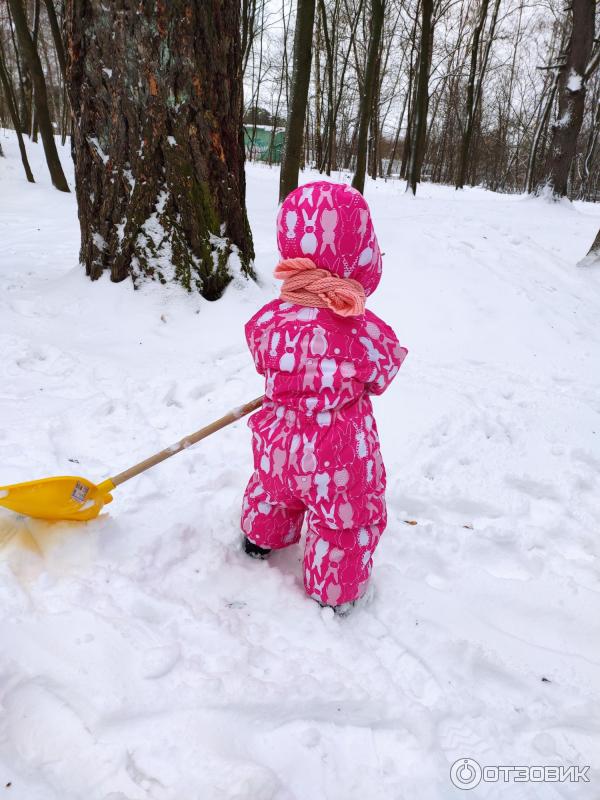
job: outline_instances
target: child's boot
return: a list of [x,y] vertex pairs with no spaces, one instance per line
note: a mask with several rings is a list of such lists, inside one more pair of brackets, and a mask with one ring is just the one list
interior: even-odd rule
[[347,616],[355,606],[356,600],[354,600],[335,606],[329,605],[318,601],[320,605],[324,608],[331,608],[336,616],[343,617]]
[[245,553],[250,556],[257,559],[263,560],[267,558],[271,554],[271,549],[261,547],[250,541],[247,536],[244,536],[243,544]]

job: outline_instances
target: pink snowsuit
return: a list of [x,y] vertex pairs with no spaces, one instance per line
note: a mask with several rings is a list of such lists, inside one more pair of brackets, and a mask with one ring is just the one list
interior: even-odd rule
[[[247,423],[253,432],[254,471],[245,493],[242,515],[242,529],[251,542],[265,548],[280,549],[299,541],[304,516],[308,518],[303,567],[305,588],[309,596],[332,607],[357,599],[364,593],[371,570],[373,553],[386,526],[385,486],[387,481],[369,394],[381,394],[392,381],[407,353],[389,326],[368,310],[361,316],[342,317],[328,309],[296,305],[277,299],[264,306],[245,326],[246,337],[258,372],[266,377],[266,403]],[[381,255],[366,201],[359,192],[346,185],[317,182],[295,189],[282,204],[277,221],[277,240],[282,259],[304,257],[337,276],[358,279],[369,296],[379,284],[382,268]]]

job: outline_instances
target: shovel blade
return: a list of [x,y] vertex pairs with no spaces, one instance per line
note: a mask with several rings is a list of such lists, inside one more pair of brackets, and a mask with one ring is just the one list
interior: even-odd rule
[[84,478],[76,476],[60,476],[0,487],[0,505],[20,514],[43,520],[71,520],[84,521],[97,517],[104,505],[112,501],[111,490],[115,488],[109,479],[98,485]]

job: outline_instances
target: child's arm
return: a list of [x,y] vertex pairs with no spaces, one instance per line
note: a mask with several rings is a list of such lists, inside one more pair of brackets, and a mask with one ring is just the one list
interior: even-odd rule
[[265,362],[265,357],[269,342],[272,326],[268,326],[274,312],[269,308],[270,303],[257,312],[245,325],[245,334],[247,343],[255,364],[256,369],[259,374],[264,376],[266,371]]
[[381,395],[388,387],[396,375],[408,352],[406,348],[401,346],[393,330],[385,323],[373,314],[369,314],[362,331],[359,340],[363,348],[363,355],[360,366],[359,373],[365,385],[365,389],[369,394]]

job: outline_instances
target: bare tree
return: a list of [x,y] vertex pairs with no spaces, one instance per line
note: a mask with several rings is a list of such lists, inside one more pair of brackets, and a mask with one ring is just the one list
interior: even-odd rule
[[467,85],[467,95],[465,107],[465,120],[463,124],[463,131],[460,163],[456,183],[456,189],[462,189],[465,183],[468,160],[473,131],[476,110],[475,105],[476,88],[475,88],[478,64],[480,53],[480,41],[487,19],[489,0],[482,0],[479,16],[473,32],[470,49],[471,53],[470,68]]
[[68,186],[57,151],[48,104],[48,99],[45,80],[40,59],[29,30],[22,0],[8,0],[18,37],[22,53],[33,84],[35,115],[42,139],[47,163],[53,185],[60,191],[69,192]]
[[[365,171],[373,177],[396,175],[400,161],[400,176],[430,180],[443,183],[480,184],[497,191],[532,191],[546,180],[553,149],[556,120],[561,120],[560,95],[572,30],[573,10],[557,15],[554,0],[532,4],[522,0],[433,0],[432,31],[428,64],[421,62],[421,0],[385,0],[382,29],[376,57],[366,139]],[[353,172],[362,159],[362,119],[372,26],[371,0],[314,0],[312,51],[312,69],[306,78],[303,117],[287,125],[288,153],[296,153],[290,186],[294,185],[305,162],[328,174],[339,167]],[[298,10],[297,0],[241,0],[240,72],[246,97],[244,118],[247,156],[275,163],[282,155],[277,143],[283,118],[293,113],[289,87],[295,82],[290,43],[303,26],[293,24]],[[63,0],[19,0],[26,9],[46,81],[50,120],[64,141],[71,128],[71,112],[64,79]],[[568,197],[592,200],[600,198],[600,83],[597,69],[600,47],[598,40],[581,78],[586,88],[581,122],[568,172]],[[7,1],[0,0],[0,40],[4,46],[4,62],[22,132],[36,133],[35,94]],[[4,124],[14,125],[4,93],[0,88],[0,118]],[[418,87],[422,65],[429,75],[426,96]],[[535,68],[536,53],[548,52],[547,66]],[[101,91],[106,83],[105,72],[97,80]],[[596,10],[596,30],[600,16],[597,0],[592,0]],[[425,124],[417,136],[417,123],[424,118]],[[307,45],[301,51],[307,61]]]
[[592,59],[595,24],[595,0],[573,0],[571,11],[570,32],[563,61],[560,65],[557,88],[558,100],[557,115],[552,125],[552,136],[543,177],[537,186],[537,192],[550,191],[555,198],[567,195],[569,175],[576,151],[577,143],[583,120],[587,81],[598,63]]
[[297,186],[302,158],[302,151],[311,68],[313,32],[315,11],[315,0],[297,0],[296,26],[294,39],[293,66],[290,101],[287,119],[285,143],[280,175],[279,198],[280,202]]
[[414,195],[421,176],[421,170],[424,156],[427,125],[427,116],[429,104],[429,76],[433,30],[433,0],[421,0],[421,36],[420,40],[417,88],[415,102],[414,140],[411,149],[407,180],[407,190],[410,189]]
[[367,143],[370,124],[377,71],[377,62],[380,46],[385,10],[385,0],[371,0],[371,29],[366,63],[364,73],[363,89],[359,109],[359,125],[357,139],[357,147],[356,166],[352,186],[360,192],[364,192],[364,186],[366,173],[367,151]]
[[4,54],[2,48],[2,43],[0,40],[0,85],[2,88],[12,123],[16,133],[21,159],[27,180],[32,183],[35,182],[29,163],[21,129],[21,123],[19,119],[14,93],[9,76],[4,63]]
[[[19,51],[16,40],[15,25],[12,18],[11,7],[7,0],[6,6],[10,38],[14,55],[14,65],[18,79],[19,95],[18,103],[19,111],[19,116],[22,125],[21,132],[30,134],[31,130],[32,104],[32,94],[31,81],[26,66],[22,64],[22,60]],[[9,69],[7,60],[7,70]]]
[[592,107],[595,107],[595,112],[588,136],[585,153],[583,158],[581,188],[580,195],[582,199],[589,199],[589,195],[592,183],[592,179],[594,174],[592,167],[598,144],[600,140],[600,81],[596,82],[596,91],[592,97]]
[[53,0],[44,0],[45,5],[57,58],[63,80],[66,78],[66,58],[63,40]]

